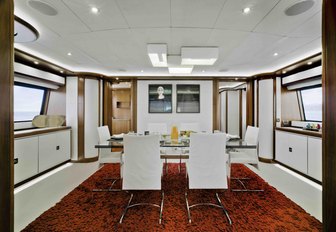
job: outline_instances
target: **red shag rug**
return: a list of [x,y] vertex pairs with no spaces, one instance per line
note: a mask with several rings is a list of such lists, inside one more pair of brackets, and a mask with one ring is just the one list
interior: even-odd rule
[[[186,187],[185,172],[179,173],[177,164],[169,164],[169,173],[163,176],[162,185],[165,194],[162,225],[158,224],[159,213],[158,208],[154,207],[143,206],[132,208],[128,211],[123,223],[119,225],[119,220],[124,208],[128,201],[130,195],[124,192],[90,193],[93,188],[108,188],[111,183],[103,178],[119,175],[119,164],[109,164],[102,168],[76,188],[53,207],[48,210],[26,227],[24,231],[109,231],[322,231],[322,223],[308,214],[300,207],[264,181],[257,175],[244,166],[237,164],[232,166],[232,176],[248,176],[253,178],[249,181],[249,188],[263,188],[265,192],[235,192],[225,191],[220,193],[220,198],[227,209],[232,220],[233,224],[229,225],[223,212],[218,208],[202,206],[191,209],[192,223],[188,224],[185,199],[184,195]],[[188,197],[190,204],[201,201],[216,202],[214,192],[210,190],[190,190]],[[161,195],[157,190],[152,192],[140,192],[134,196],[133,202],[140,201],[153,202],[159,204]],[[240,187],[236,183],[232,183],[232,187]]]

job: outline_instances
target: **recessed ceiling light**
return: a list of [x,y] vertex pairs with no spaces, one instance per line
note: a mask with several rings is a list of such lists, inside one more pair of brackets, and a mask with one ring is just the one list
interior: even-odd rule
[[282,73],[285,74],[288,72],[284,70],[283,69]]
[[235,78],[235,80],[238,80],[238,78]]
[[40,63],[38,61],[34,61],[34,64],[38,65]]
[[278,53],[275,52],[273,55],[274,56],[278,56]]
[[64,73],[64,71],[62,70],[60,70],[60,73]]
[[251,10],[251,8],[247,7],[242,10],[244,14],[249,14]]
[[70,56],[73,54],[70,52],[68,52],[67,55]]
[[141,70],[142,74],[144,71],[145,70]]
[[205,71],[206,70],[202,70],[203,74]]
[[99,9],[96,7],[91,7],[91,12],[95,14],[98,14],[99,13]]
[[118,76],[117,78],[116,76],[116,80],[119,80]]
[[314,62],[310,61],[306,63],[308,64],[309,65],[310,65]]

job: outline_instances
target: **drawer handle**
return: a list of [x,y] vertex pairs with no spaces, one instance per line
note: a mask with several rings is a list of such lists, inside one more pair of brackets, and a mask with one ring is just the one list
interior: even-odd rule
[[56,146],[56,150],[60,150],[60,146]]
[[18,158],[14,158],[14,164],[17,164],[18,162]]
[[292,152],[292,148],[290,146],[289,148],[289,152]]

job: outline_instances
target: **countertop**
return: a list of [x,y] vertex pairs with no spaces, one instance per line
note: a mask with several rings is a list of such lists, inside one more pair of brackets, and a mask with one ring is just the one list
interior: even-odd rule
[[305,130],[301,128],[291,127],[276,127],[276,130],[290,132],[300,134],[316,137],[320,137],[321,139],[322,135],[322,131],[321,130],[319,131],[315,131]]

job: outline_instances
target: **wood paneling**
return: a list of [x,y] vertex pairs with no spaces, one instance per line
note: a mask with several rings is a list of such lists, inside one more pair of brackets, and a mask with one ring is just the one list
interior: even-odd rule
[[103,125],[107,125],[109,128],[111,134],[112,132],[112,83],[111,83],[108,81],[104,81],[103,86]]
[[214,79],[213,82],[213,130],[220,130],[220,107],[219,102],[220,104],[219,95],[219,81],[218,79]]
[[78,112],[78,160],[84,159],[85,157],[84,149],[85,135],[85,130],[84,126],[85,120],[85,79],[82,77],[78,77],[78,104],[77,108]]
[[286,87],[282,87],[281,90],[281,119],[284,120],[294,121],[293,120],[299,121],[301,120],[300,109],[299,105],[298,98],[296,91],[288,91]]
[[131,89],[115,89],[113,90],[112,91],[112,117],[116,119],[130,119],[131,115]]
[[137,80],[133,79],[131,82],[131,131],[137,132]]
[[64,127],[51,128],[37,129],[28,130],[18,131],[14,132],[14,138],[18,138],[30,136],[33,136],[47,133],[59,131],[71,129],[71,127],[66,127],[66,126]]
[[254,124],[254,106],[253,108],[254,102],[254,82],[252,81],[248,81],[246,85],[247,85],[246,92],[246,126],[251,125],[249,126],[253,126]]
[[323,76],[322,80],[323,98],[323,156],[323,175],[322,179],[323,185],[323,231],[333,231],[336,227],[336,147],[336,89],[336,13],[336,1],[332,0],[324,0],[322,9],[323,13],[322,27],[323,29],[322,35],[323,41]]
[[129,119],[112,119],[112,134],[128,133],[130,131],[131,125],[131,120]]
[[14,29],[14,11],[13,0],[0,0],[0,231],[14,231],[14,197],[13,193],[14,189],[13,182],[14,184],[13,171],[13,152],[14,148],[13,127],[14,126],[13,119],[13,75],[14,71],[13,67],[14,53],[13,47]]
[[243,127],[242,122],[242,114],[243,110],[242,101],[242,90],[239,90],[239,135],[241,139],[242,137],[242,131]]

